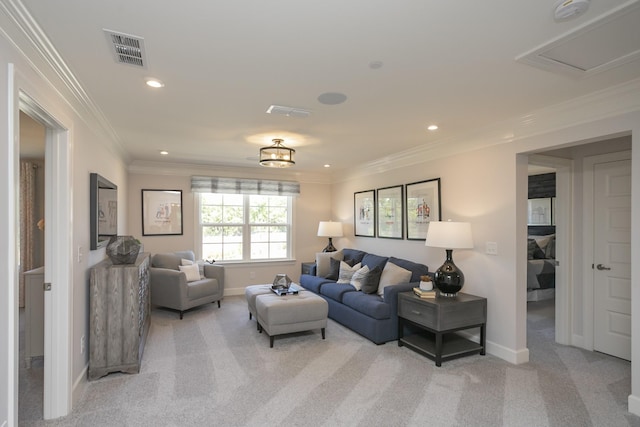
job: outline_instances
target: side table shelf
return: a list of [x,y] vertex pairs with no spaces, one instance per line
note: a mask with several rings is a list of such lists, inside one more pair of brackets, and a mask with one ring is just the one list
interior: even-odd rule
[[[398,306],[398,346],[405,346],[435,361],[436,366],[441,366],[442,361],[477,353],[485,355],[486,299],[467,294],[460,293],[454,298],[421,299],[410,292],[399,293]],[[471,328],[480,328],[480,343],[474,342],[454,333],[454,332]],[[407,324],[412,325],[421,329],[416,333],[404,337],[404,328]]]

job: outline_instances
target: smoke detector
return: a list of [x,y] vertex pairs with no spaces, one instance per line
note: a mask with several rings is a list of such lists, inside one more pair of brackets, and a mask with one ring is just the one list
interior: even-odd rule
[[568,20],[573,19],[584,13],[589,7],[590,0],[558,0],[554,5],[554,19],[559,22]]

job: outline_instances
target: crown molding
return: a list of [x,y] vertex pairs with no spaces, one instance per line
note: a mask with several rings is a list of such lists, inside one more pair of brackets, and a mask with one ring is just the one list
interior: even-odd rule
[[288,169],[254,168],[220,165],[184,163],[174,162],[163,162],[143,161],[137,160],[128,165],[128,172],[132,174],[149,175],[176,176],[190,176],[194,175],[205,176],[238,177],[260,179],[291,180],[313,184],[331,184],[331,176],[328,174],[317,174],[297,171]]
[[[13,25],[8,28],[3,26],[2,32],[29,65],[93,132],[103,135],[113,143],[114,149],[127,161],[131,160],[129,155],[117,133],[101,110],[84,89],[53,44],[22,2],[18,0],[1,0],[0,6]],[[57,80],[62,84],[62,88],[52,82]],[[59,89],[66,89],[64,93]]]
[[618,116],[640,110],[640,78],[631,81],[547,107],[475,130],[462,133],[446,139],[437,140],[430,144],[403,151],[362,165],[346,172],[338,181],[346,181],[413,166],[434,160],[495,145],[511,143],[520,140],[599,120]]

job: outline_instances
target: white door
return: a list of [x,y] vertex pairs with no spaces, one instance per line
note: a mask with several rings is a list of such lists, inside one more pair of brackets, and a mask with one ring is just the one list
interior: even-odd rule
[[623,160],[594,164],[594,228],[593,269],[594,299],[594,350],[629,360],[631,359],[631,261],[630,248],[631,226],[631,160]]

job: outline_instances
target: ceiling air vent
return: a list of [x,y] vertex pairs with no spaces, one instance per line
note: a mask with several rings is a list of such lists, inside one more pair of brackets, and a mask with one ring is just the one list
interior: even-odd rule
[[290,117],[305,118],[309,117],[311,111],[305,109],[283,106],[272,105],[267,109],[266,113],[270,114],[283,115]]
[[144,48],[144,38],[117,32],[105,29],[105,33],[113,55],[116,62],[143,68],[146,68],[146,58]]

